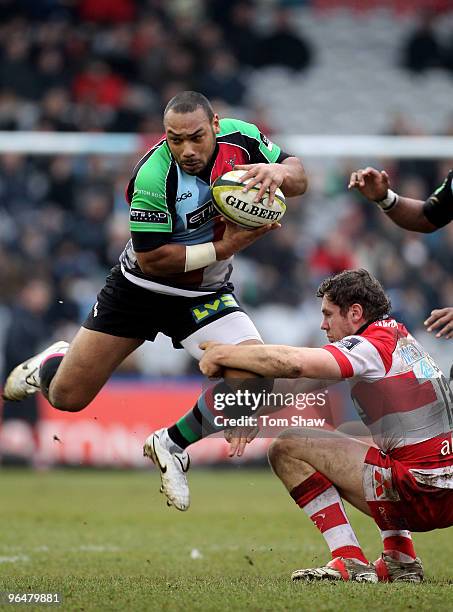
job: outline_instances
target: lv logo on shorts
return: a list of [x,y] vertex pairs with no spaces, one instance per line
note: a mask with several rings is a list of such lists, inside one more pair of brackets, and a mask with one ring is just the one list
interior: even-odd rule
[[192,315],[196,323],[199,323],[220,312],[232,307],[239,307],[239,306],[234,297],[230,294],[224,294],[210,302],[205,303],[191,309]]

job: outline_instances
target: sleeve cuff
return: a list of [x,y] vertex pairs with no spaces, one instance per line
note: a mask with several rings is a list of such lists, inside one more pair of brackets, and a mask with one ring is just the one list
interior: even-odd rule
[[350,362],[346,356],[336,347],[330,344],[323,347],[321,347],[331,353],[337,362],[340,368],[342,378],[350,378],[354,376],[353,368]]

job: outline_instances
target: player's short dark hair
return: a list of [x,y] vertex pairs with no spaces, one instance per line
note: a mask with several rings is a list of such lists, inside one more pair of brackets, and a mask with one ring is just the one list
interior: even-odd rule
[[332,303],[340,307],[341,314],[344,315],[352,304],[357,303],[361,305],[363,309],[364,317],[367,321],[375,320],[388,315],[391,309],[391,302],[379,281],[374,277],[365,269],[358,269],[354,270],[347,270],[336,274],[324,280],[317,289],[317,297],[322,297],[326,296]]
[[176,113],[180,113],[182,114],[194,112],[200,107],[202,108],[211,122],[214,116],[214,112],[210,102],[203,94],[195,91],[184,91],[171,98],[164,111],[164,118],[170,110]]

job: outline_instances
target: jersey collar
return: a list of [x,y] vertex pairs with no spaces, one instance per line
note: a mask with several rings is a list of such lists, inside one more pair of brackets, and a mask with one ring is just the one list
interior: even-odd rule
[[389,315],[384,315],[371,320],[367,322],[358,329],[353,335],[362,335],[365,330],[372,324],[378,321],[385,320],[389,319]]

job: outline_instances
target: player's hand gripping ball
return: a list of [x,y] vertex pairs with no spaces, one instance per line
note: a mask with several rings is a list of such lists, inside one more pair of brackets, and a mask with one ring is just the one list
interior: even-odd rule
[[211,188],[212,199],[215,207],[225,218],[245,228],[253,229],[269,224],[280,221],[286,210],[285,197],[281,190],[277,188],[272,205],[268,203],[269,196],[267,192],[257,204],[254,200],[261,184],[254,185],[248,192],[243,192],[244,185],[249,181],[242,183],[239,179],[244,175],[244,171],[234,170],[224,174],[215,181]]

